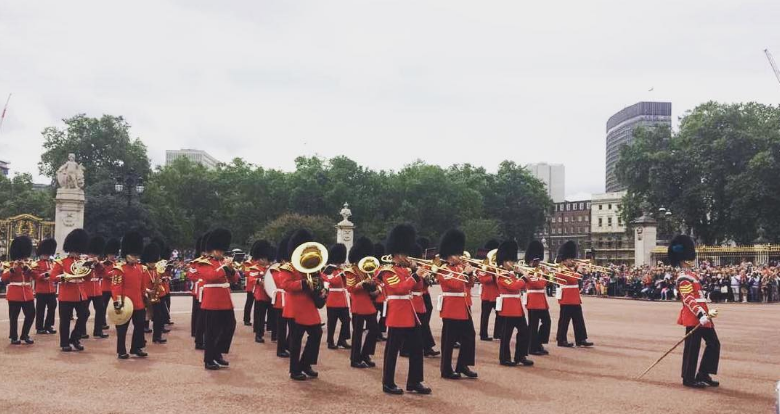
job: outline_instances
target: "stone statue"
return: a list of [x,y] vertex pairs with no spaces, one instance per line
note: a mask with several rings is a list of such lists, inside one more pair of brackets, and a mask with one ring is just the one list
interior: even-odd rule
[[61,188],[70,189],[84,189],[84,176],[85,168],[80,164],[75,161],[75,154],[71,153],[68,156],[68,161],[58,168],[57,173],[57,180]]
[[342,209],[339,214],[342,216],[344,221],[348,222],[352,214],[350,209],[348,203],[345,202]]

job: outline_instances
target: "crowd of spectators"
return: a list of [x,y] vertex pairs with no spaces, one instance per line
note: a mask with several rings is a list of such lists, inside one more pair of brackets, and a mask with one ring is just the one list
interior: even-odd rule
[[[774,262],[763,265],[757,265],[747,262],[731,265],[713,265],[708,262],[702,262],[692,270],[699,275],[707,299],[712,302],[775,302],[780,301],[778,286],[780,282],[780,266]],[[675,286],[676,273],[671,267],[660,264],[656,266],[629,267],[625,266],[608,266],[614,271],[605,273],[599,272],[584,272],[581,293],[587,295],[626,297],[656,300],[678,300],[678,293]]]

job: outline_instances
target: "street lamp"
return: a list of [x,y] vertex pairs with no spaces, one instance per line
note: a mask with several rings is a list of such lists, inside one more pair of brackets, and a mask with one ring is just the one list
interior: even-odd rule
[[127,199],[127,206],[130,207],[133,194],[134,193],[140,196],[144,191],[145,188],[143,182],[143,178],[137,175],[134,170],[130,170],[125,176],[124,179],[117,180],[114,188],[117,193],[122,193],[124,192]]

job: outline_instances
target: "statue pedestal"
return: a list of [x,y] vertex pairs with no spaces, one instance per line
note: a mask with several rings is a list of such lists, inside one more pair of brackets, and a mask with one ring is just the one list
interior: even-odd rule
[[657,245],[657,222],[646,214],[630,223],[634,225],[635,249],[635,259],[634,266],[648,265],[653,266],[652,257],[652,251]]
[[57,242],[57,253],[63,253],[62,249],[66,236],[73,230],[79,228],[83,228],[84,220],[85,195],[83,190],[78,188],[74,189],[58,188],[55,200],[56,207],[55,212],[55,239]]

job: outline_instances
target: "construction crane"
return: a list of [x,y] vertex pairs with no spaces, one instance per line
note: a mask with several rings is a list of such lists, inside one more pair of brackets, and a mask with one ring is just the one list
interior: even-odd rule
[[778,81],[779,83],[780,81],[780,70],[777,65],[772,55],[768,49],[764,49],[764,51],[775,74]]

